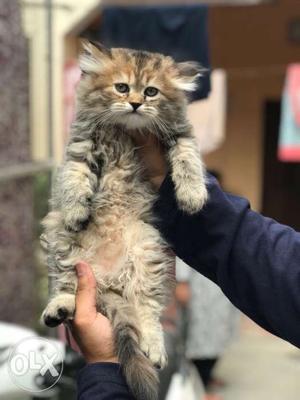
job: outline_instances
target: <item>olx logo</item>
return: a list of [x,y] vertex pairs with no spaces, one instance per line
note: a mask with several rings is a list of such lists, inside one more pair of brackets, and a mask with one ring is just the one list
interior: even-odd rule
[[21,340],[13,347],[8,360],[8,368],[9,374],[12,380],[16,385],[24,390],[31,392],[40,392],[51,388],[57,383],[62,374],[63,368],[63,355],[54,341],[52,341],[39,337],[32,337]]

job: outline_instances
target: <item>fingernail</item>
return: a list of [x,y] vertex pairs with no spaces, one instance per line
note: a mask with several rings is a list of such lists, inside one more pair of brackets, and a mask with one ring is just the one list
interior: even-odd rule
[[76,266],[76,270],[78,278],[79,277],[85,275],[86,271],[86,265],[83,263],[78,263]]

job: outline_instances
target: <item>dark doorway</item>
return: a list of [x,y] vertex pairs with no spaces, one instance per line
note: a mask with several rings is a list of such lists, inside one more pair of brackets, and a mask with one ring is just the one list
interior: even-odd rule
[[262,211],[264,215],[271,217],[284,224],[290,225],[297,230],[300,230],[300,163],[292,163],[280,162],[277,157],[280,116],[280,101],[271,101],[266,103],[265,108],[265,125],[264,148],[263,183],[263,204]]

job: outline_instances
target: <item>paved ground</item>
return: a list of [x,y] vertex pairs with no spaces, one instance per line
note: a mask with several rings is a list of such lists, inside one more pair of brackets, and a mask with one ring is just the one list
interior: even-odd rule
[[233,345],[229,348],[224,357],[217,367],[216,376],[226,382],[226,386],[219,392],[223,396],[224,400],[300,400],[300,350],[273,336],[267,334],[256,326],[248,321],[244,321],[240,339]]

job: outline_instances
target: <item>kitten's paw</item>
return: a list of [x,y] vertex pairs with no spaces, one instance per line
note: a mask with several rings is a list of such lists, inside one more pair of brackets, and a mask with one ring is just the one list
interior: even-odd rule
[[69,210],[64,213],[64,220],[65,226],[68,231],[79,232],[85,229],[86,229],[90,219],[90,209],[89,205],[76,204],[73,208],[72,210]]
[[176,187],[176,195],[179,208],[189,214],[193,214],[196,213],[202,209],[208,198],[208,193],[205,184],[200,181],[194,182],[185,181]]
[[75,295],[69,294],[60,294],[49,302],[41,317],[42,322],[49,327],[53,327],[57,326],[66,320],[73,319],[75,308]]
[[141,349],[146,356],[150,359],[154,366],[158,369],[163,369],[167,364],[168,359],[166,351],[164,345],[163,340],[157,340],[153,341],[142,341],[141,345]]

